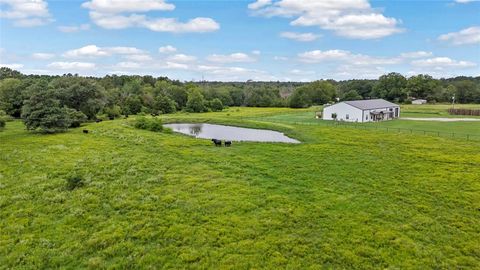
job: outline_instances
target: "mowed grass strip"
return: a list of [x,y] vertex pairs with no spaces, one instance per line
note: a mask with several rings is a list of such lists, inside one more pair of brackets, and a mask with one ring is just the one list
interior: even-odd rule
[[[39,135],[26,132],[21,122],[10,122],[0,136],[0,268],[229,268],[236,269],[261,268],[480,268],[480,235],[480,143],[411,135],[326,127],[249,121],[240,117],[272,114],[270,109],[241,109],[241,111],[195,115],[173,115],[168,117],[177,121],[208,121],[228,123],[237,114],[236,124],[280,130],[303,141],[300,145],[269,143],[236,143],[230,148],[215,148],[210,142],[176,134],[155,133],[130,127],[126,119],[86,125],[90,132],[84,135],[80,129],[57,135]],[[66,187],[66,179],[72,175],[81,176],[86,185],[70,191]]]

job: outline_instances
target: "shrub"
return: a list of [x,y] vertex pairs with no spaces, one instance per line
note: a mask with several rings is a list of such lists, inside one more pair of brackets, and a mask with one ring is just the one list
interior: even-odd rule
[[151,119],[150,119],[146,122],[148,122],[148,126],[147,129],[151,131],[157,132],[161,132],[163,129],[163,127],[161,119],[155,118]]
[[135,128],[142,129],[147,129],[148,125],[148,122],[146,118],[144,117],[140,117],[136,119],[135,124],[134,123]]
[[213,112],[222,111],[224,107],[222,101],[216,97],[209,102],[209,107]]
[[135,120],[135,122],[134,127],[140,129],[148,130],[151,131],[156,132],[160,132],[164,129],[162,123],[161,119],[157,118],[153,118],[149,119],[144,117],[140,117]]
[[68,108],[67,107],[67,112],[71,121],[70,128],[78,128],[83,123],[87,120],[87,116],[83,113],[74,109]]
[[71,190],[70,191],[80,187],[84,186],[84,182],[82,178],[79,176],[71,176],[66,179],[66,186],[67,190]]
[[104,108],[104,113],[107,115],[108,119],[113,118],[117,118],[121,116],[121,110],[120,106],[116,105],[113,106]]
[[0,119],[0,130],[4,128],[6,124],[6,123],[5,119],[1,118]]

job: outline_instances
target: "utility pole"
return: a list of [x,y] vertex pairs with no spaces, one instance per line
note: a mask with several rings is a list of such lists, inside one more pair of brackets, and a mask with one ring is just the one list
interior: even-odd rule
[[452,98],[452,108],[455,109],[455,106],[454,108],[455,104],[455,95],[453,95]]

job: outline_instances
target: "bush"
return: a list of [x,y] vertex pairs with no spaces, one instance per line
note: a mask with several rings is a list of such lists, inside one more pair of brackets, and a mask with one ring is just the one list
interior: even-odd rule
[[120,106],[116,105],[113,106],[104,108],[104,114],[106,114],[108,119],[113,118],[117,118],[121,116],[121,110]]
[[153,118],[149,119],[144,117],[140,117],[136,119],[134,126],[135,128],[147,130],[155,132],[160,132],[164,129],[162,123],[161,119],[157,118]]
[[142,129],[147,129],[148,125],[148,122],[146,118],[144,117],[140,117],[136,119],[135,124],[134,123],[135,128]]
[[71,176],[66,179],[66,186],[67,190],[71,190],[70,191],[80,187],[84,186],[84,182],[82,178],[78,176]]
[[67,107],[67,112],[71,121],[70,128],[78,128],[83,123],[87,120],[87,116],[83,113],[74,109],[68,108]]
[[209,107],[213,112],[222,111],[224,107],[222,101],[216,97],[209,102]]
[[1,118],[0,119],[0,130],[4,128],[6,124],[6,123],[5,119]]
[[151,119],[150,119],[146,122],[148,122],[148,127],[147,129],[154,132],[161,132],[163,129],[163,127],[161,119],[155,118]]

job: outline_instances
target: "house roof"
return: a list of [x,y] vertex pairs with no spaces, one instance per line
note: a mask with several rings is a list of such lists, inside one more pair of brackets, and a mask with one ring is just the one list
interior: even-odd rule
[[369,100],[365,100],[345,101],[346,105],[347,104],[362,110],[374,109],[390,107],[399,107],[399,105],[390,102],[383,99],[373,99]]

